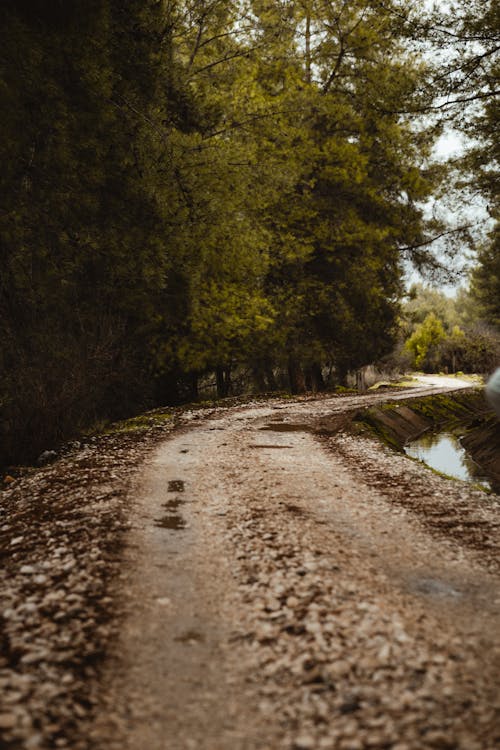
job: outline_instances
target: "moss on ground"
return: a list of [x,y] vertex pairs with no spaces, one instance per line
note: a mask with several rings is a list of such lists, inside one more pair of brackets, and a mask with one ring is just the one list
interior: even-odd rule
[[[463,433],[479,424],[487,423],[491,416],[480,388],[461,392],[433,395],[387,403],[374,407],[370,407],[356,414],[355,421],[364,425],[383,442],[400,451],[408,440],[415,438],[424,429],[440,429],[446,426],[449,431]],[[405,424],[405,420],[397,413],[403,405],[416,416],[415,425]]]
[[124,420],[108,425],[102,430],[102,434],[110,434],[131,433],[144,431],[153,428],[161,426],[172,420],[174,415],[170,412],[166,412],[161,410],[153,410],[155,411],[145,413],[126,420]]
[[[500,489],[500,424],[486,404],[482,388],[472,388],[467,390],[387,403],[359,411],[354,415],[352,425],[357,432],[367,431],[395,450],[402,452],[406,443],[418,437],[425,431],[445,431],[455,435],[477,463],[483,468],[490,478],[495,492]],[[477,489],[486,490],[482,485],[477,485]],[[447,476],[433,469],[429,469],[440,475]]]

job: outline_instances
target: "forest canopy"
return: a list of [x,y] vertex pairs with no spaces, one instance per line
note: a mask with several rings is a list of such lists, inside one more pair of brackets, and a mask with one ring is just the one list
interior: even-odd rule
[[[0,174],[0,464],[31,456],[100,418],[116,418],[144,408],[196,398],[200,380],[212,373],[219,395],[228,395],[236,373],[259,390],[271,390],[286,382],[292,391],[323,387],[326,371],[339,384],[349,372],[389,354],[396,342],[406,263],[436,271],[450,265],[434,252],[436,237],[463,240],[463,234],[430,214],[425,205],[447,188],[447,166],[433,160],[433,148],[448,119],[474,135],[474,147],[465,156],[461,174],[488,199],[494,226],[498,218],[498,61],[499,13],[494,2],[459,3],[453,16],[399,0],[129,0],[4,0],[0,9],[0,148],[2,167]],[[480,249],[471,287],[488,322],[499,326],[498,230],[494,228]],[[443,59],[431,52],[446,44],[451,53]]]

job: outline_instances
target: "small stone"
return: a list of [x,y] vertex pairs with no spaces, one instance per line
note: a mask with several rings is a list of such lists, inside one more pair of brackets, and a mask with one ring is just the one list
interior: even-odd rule
[[37,466],[44,466],[54,461],[57,457],[57,453],[51,450],[47,450],[42,452],[39,456],[37,460]]
[[307,632],[313,635],[317,635],[321,634],[322,630],[322,625],[318,622],[313,622],[315,621],[311,622],[307,622],[305,626]]
[[335,750],[336,746],[336,741],[334,738],[330,737],[323,737],[319,742],[318,746],[318,750]]
[[271,624],[265,623],[261,624],[256,633],[257,640],[261,642],[269,641],[274,639],[276,634],[274,628]]
[[17,724],[17,716],[13,713],[4,713],[0,715],[0,730],[9,730],[14,728]]
[[456,746],[454,739],[441,731],[434,731],[426,734],[425,737],[426,742],[433,748],[438,748],[444,750],[450,750]]
[[12,539],[10,543],[10,546],[15,546],[19,544],[24,540],[24,536],[20,536]]
[[[32,736],[27,739],[24,745],[25,750],[35,750],[43,745],[43,737],[40,733]],[[56,724],[55,730],[56,732],[58,728]]]
[[25,654],[21,659],[21,663],[26,665],[38,663],[39,662],[48,660],[50,655],[48,649],[43,649],[42,651]]
[[360,740],[353,738],[349,738],[342,740],[339,746],[339,750],[364,750],[363,744]]
[[36,568],[30,565],[23,565],[20,569],[20,573],[24,575],[32,575],[36,573]]
[[312,736],[306,735],[302,735],[296,739],[293,746],[294,750],[313,750],[316,746],[315,740]]
[[378,654],[378,661],[382,663],[385,663],[389,661],[391,654],[391,647],[389,643],[385,643],[379,651]]
[[367,737],[365,741],[365,746],[368,748],[378,748],[387,747],[389,743],[385,737],[378,734],[374,734]]
[[348,675],[351,671],[351,664],[344,660],[339,660],[335,662],[328,666],[328,671],[331,676],[335,678],[342,677]]

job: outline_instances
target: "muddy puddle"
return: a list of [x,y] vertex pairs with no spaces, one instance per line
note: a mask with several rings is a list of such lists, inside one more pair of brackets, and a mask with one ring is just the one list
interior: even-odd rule
[[256,449],[290,449],[294,447],[295,446],[290,445],[274,444],[268,444],[262,443],[264,444],[251,444],[250,443],[249,448]]
[[185,490],[185,482],[182,480],[170,480],[168,483],[168,492],[184,492]]
[[[187,527],[186,522],[180,513],[180,510],[185,503],[183,498],[176,496],[161,505],[165,512],[163,516],[154,520],[155,526],[170,530],[181,530]],[[173,480],[168,482],[168,493],[183,493],[185,489],[185,483],[181,480]]]
[[416,578],[409,581],[409,589],[415,593],[430,597],[445,597],[458,599],[462,597],[463,593],[454,586],[448,582],[437,578]]
[[180,530],[185,529],[187,525],[184,519],[179,515],[171,515],[169,514],[155,520],[154,525],[160,528],[171,530]]
[[300,423],[290,423],[279,421],[281,422],[272,422],[267,424],[260,428],[260,430],[265,431],[270,431],[282,433],[283,432],[306,432],[311,431],[311,427],[309,425]]
[[457,436],[449,432],[428,432],[407,444],[404,449],[407,455],[422,462],[431,468],[451,477],[483,486],[486,489],[492,489],[491,483],[480,467],[472,458],[461,444]]

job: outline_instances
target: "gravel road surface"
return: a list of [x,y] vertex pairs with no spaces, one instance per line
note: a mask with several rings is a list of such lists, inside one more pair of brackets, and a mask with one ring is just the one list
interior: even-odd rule
[[[4,566],[1,579],[0,733],[8,750],[63,747],[79,750],[359,750],[374,748],[397,750],[493,750],[500,745],[500,588],[499,584],[500,500],[462,482],[447,480],[365,436],[324,429],[331,417],[372,402],[402,397],[395,394],[269,401],[230,408],[185,411],[170,425],[131,434],[113,434],[76,446],[55,464],[16,480],[3,491],[0,529]],[[415,390],[420,396],[435,383]]]

